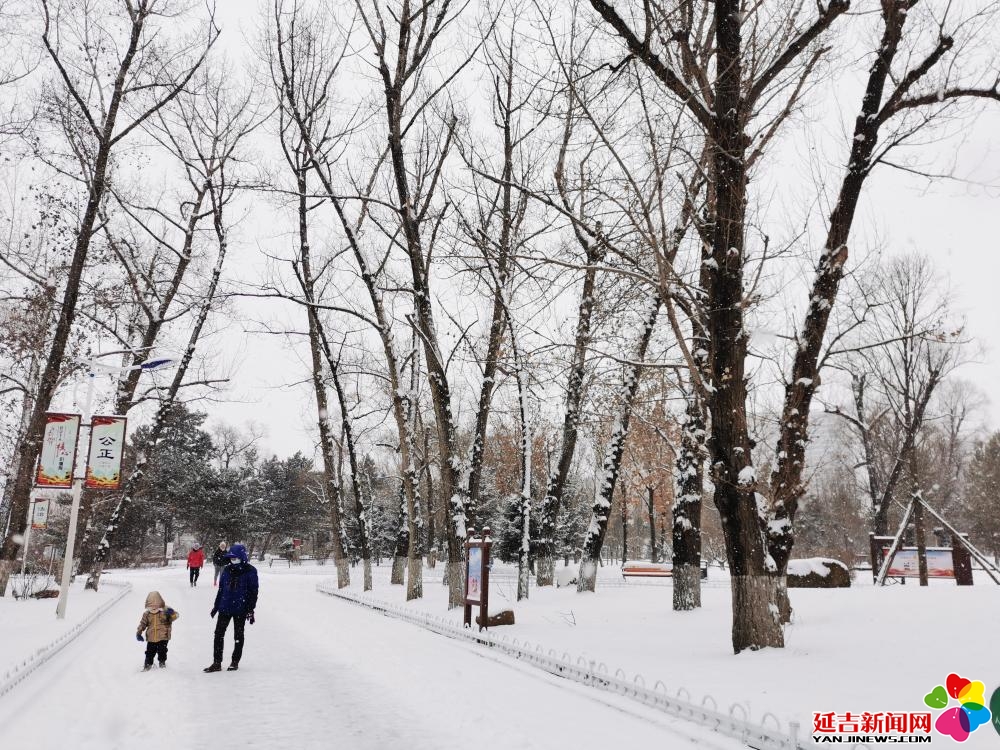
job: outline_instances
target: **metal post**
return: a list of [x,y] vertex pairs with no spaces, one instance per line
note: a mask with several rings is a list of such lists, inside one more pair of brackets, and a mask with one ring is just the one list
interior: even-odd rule
[[[56,612],[58,619],[65,619],[68,596],[73,567],[76,535],[84,480],[83,476],[75,475],[72,490],[72,504],[64,556],[60,594]],[[92,428],[92,405],[94,386],[94,373],[92,369],[88,375],[88,383],[87,394],[83,414],[82,426]],[[86,470],[86,463],[89,457],[84,454],[84,473]],[[74,474],[76,470],[76,457],[74,457]],[[78,452],[80,444],[84,442],[78,439]],[[90,445],[89,441],[83,445]]]
[[911,501],[906,507],[899,529],[889,550],[882,562],[876,581],[877,586],[883,585],[892,561],[902,544],[904,534],[914,509],[913,501]]
[[919,586],[928,586],[928,572],[926,548],[925,530],[923,512],[923,506],[920,492],[915,490],[913,497],[914,515],[913,513],[917,549],[918,555],[918,564]]

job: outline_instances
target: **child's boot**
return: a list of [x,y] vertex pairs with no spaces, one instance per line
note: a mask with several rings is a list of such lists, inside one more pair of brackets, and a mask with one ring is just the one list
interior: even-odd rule
[[143,672],[150,671],[152,667],[152,663],[146,663],[148,664],[144,664],[142,670]]

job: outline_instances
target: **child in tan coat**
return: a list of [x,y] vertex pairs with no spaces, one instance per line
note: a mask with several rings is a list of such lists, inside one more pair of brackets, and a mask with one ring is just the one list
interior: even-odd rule
[[145,608],[137,630],[136,637],[137,641],[144,641],[143,632],[147,633],[145,639],[147,644],[143,672],[151,669],[154,657],[157,656],[161,668],[166,667],[167,650],[168,642],[171,636],[172,622],[178,618],[178,613],[171,608],[167,607],[161,595],[155,590],[146,595]]

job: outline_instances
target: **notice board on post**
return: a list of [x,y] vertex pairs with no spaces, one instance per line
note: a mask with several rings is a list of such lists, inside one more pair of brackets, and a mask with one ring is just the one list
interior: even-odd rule
[[487,626],[488,617],[490,549],[492,544],[489,527],[484,527],[482,537],[477,536],[474,529],[470,529],[465,543],[466,559],[464,587],[464,625],[471,628],[473,607],[478,607],[479,611],[478,619],[480,630]]

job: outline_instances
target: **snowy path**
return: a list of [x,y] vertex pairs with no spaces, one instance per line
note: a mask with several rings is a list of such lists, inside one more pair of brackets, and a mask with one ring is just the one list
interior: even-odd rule
[[[507,660],[315,593],[316,578],[270,574],[262,570],[257,624],[247,627],[246,649],[239,673],[202,674],[201,669],[210,662],[213,621],[208,615],[214,594],[210,578],[195,589],[188,588],[182,571],[134,574],[134,591],[61,654],[0,702],[0,746],[116,750],[190,747],[208,742],[236,742],[252,748],[460,748],[479,737],[494,745],[523,748],[691,747],[729,749],[739,744],[625,703],[610,706],[590,691]],[[140,673],[143,647],[133,637],[147,591],[158,589],[181,616],[175,625],[167,669]]]

